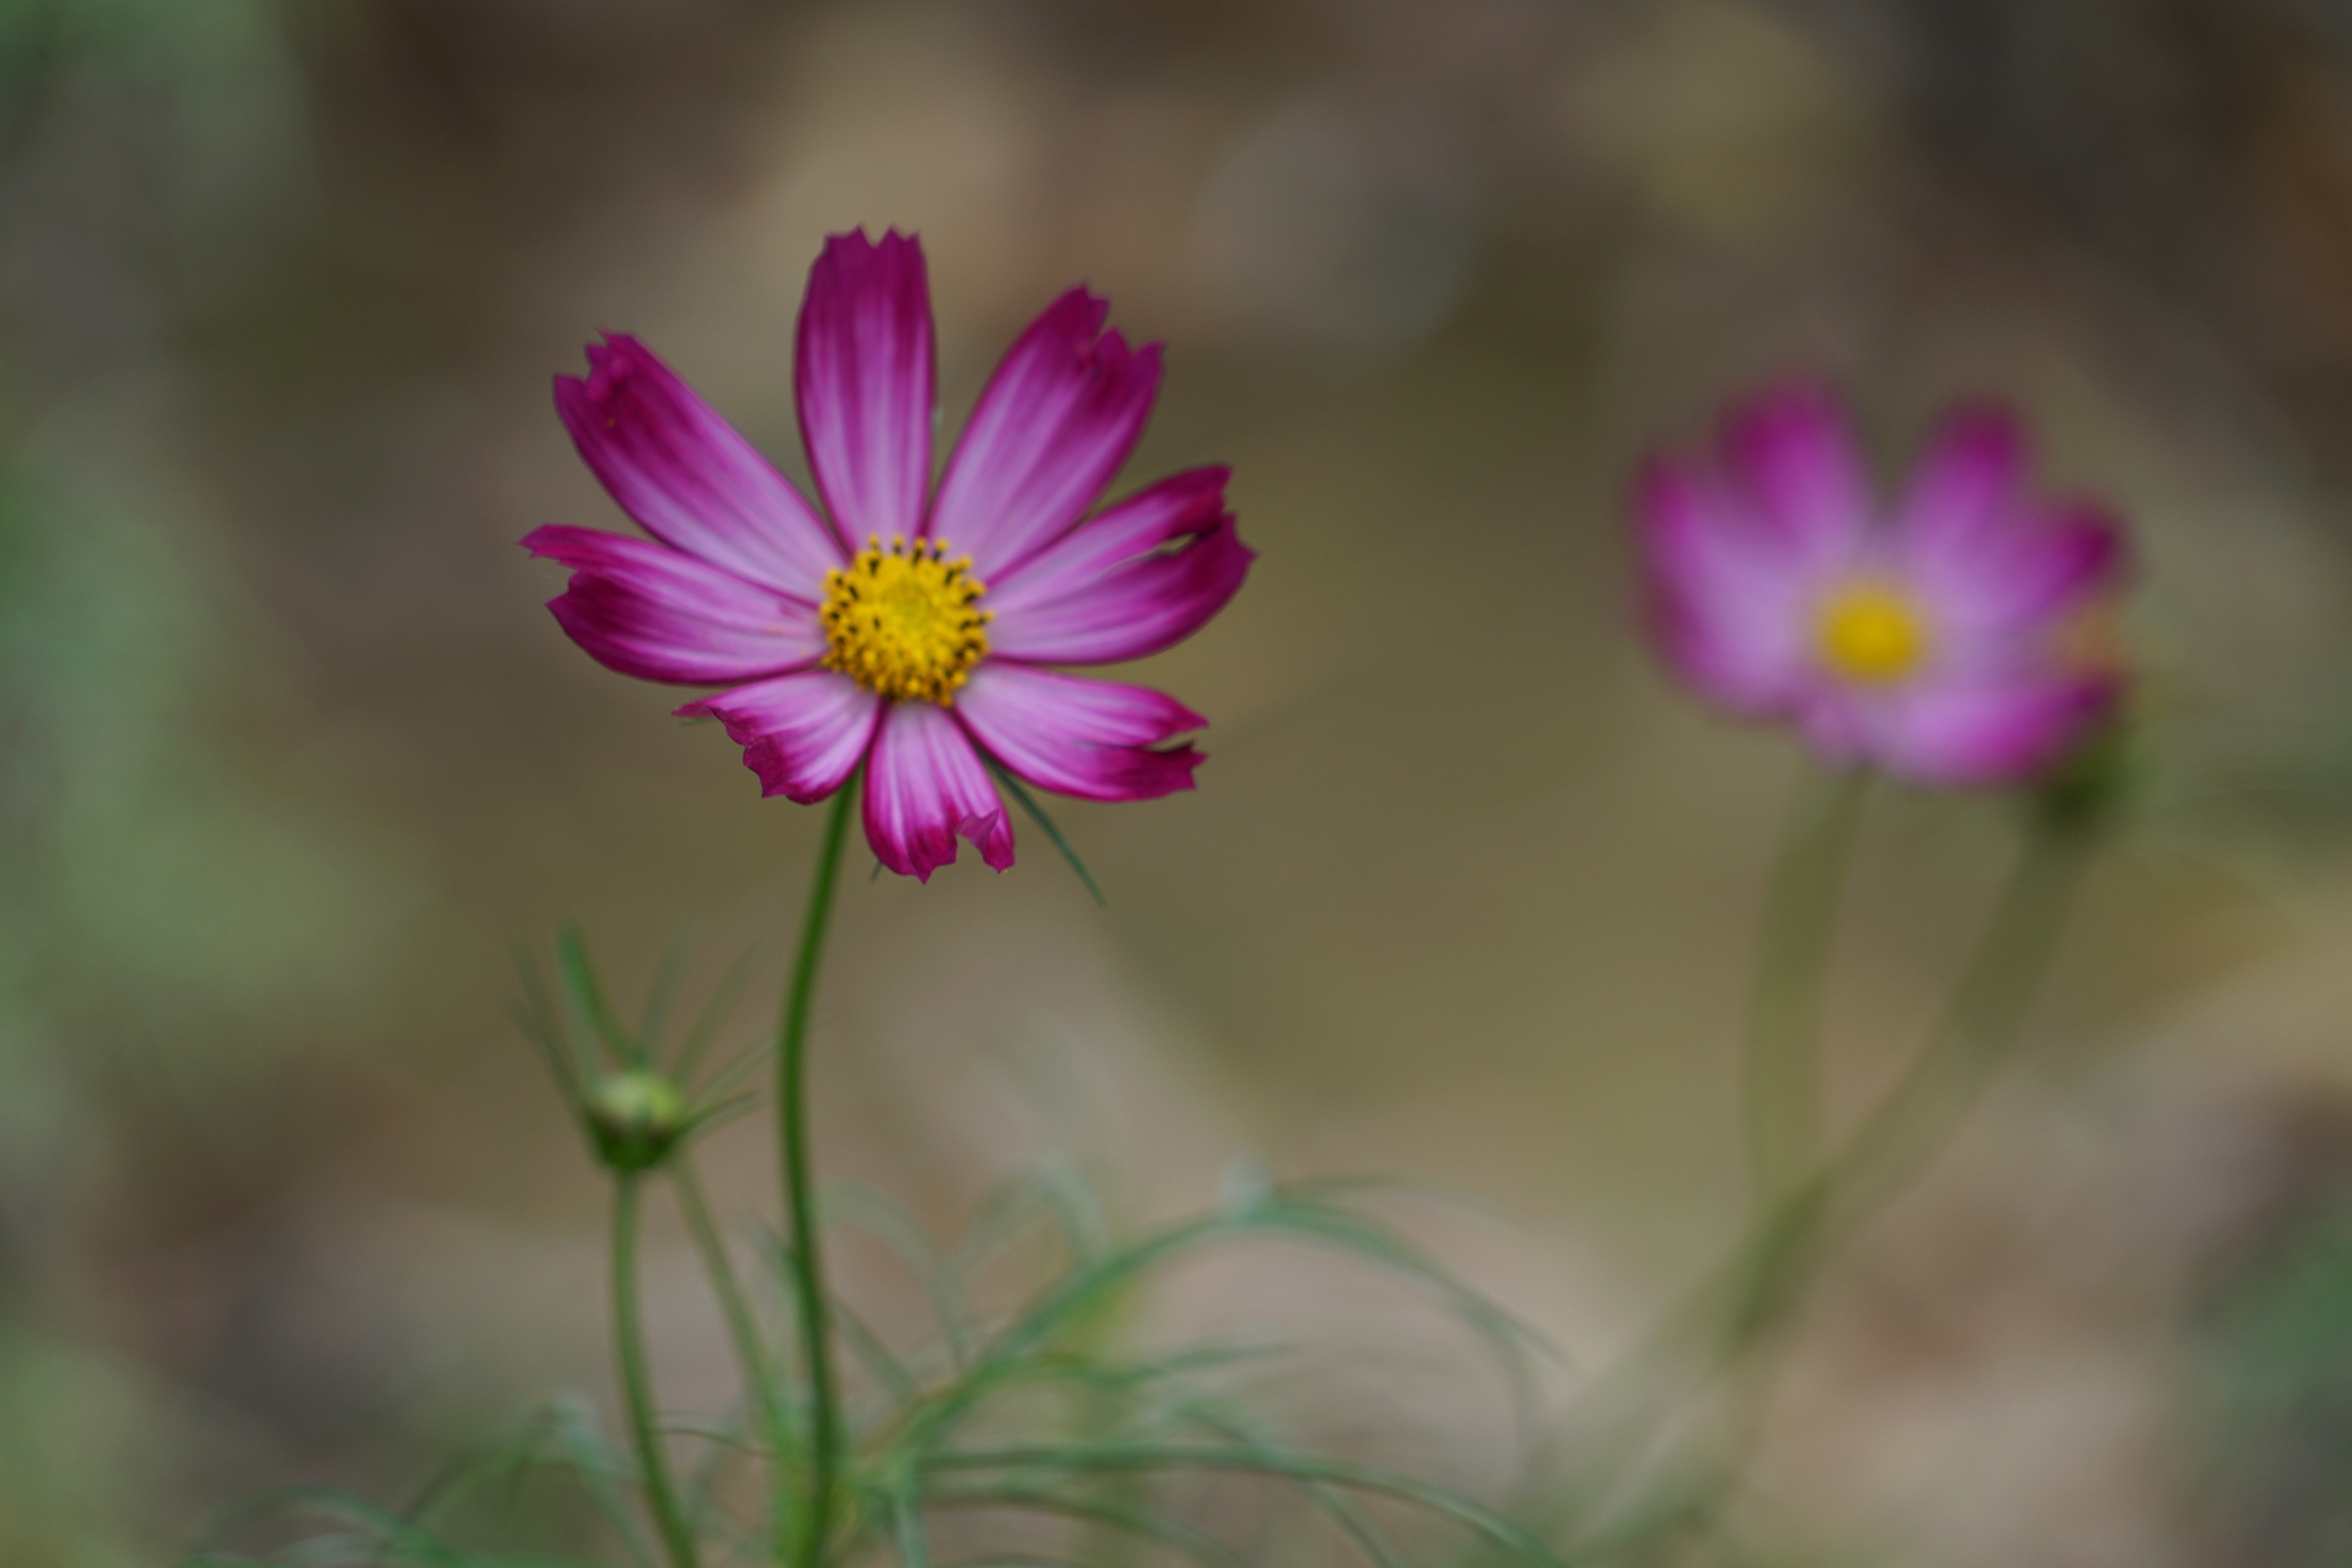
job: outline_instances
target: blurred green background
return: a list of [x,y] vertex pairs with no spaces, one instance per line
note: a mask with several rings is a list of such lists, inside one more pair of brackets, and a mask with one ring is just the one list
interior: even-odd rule
[[[1260,563],[1229,612],[1142,674],[1212,717],[1197,795],[1057,814],[1110,894],[1098,911],[1031,831],[1015,870],[851,882],[815,1072],[827,1169],[890,1186],[948,1236],[987,1180],[1049,1150],[1077,1155],[1132,1215],[1209,1201],[1228,1164],[1406,1173],[1492,1194],[1518,1217],[1451,1226],[1440,1247],[1592,1365],[1709,1262],[1742,1214],[1730,1058],[1752,910],[1797,758],[1784,740],[1717,723],[1666,686],[1634,638],[1621,496],[1643,449],[1699,440],[1727,395],[1789,370],[1842,384],[1890,471],[1947,398],[2000,393],[2034,419],[2048,484],[2112,498],[2137,528],[2149,778],[2138,815],[2102,871],[2021,1071],[1823,1292],[1769,1427],[1764,1473],[1790,1541],[1852,1563],[2339,1563],[2352,1538],[2352,20],[2327,0],[0,0],[0,1561],[27,1568],[164,1562],[214,1510],[281,1481],[346,1483],[389,1500],[554,1387],[604,1389],[598,1180],[506,1016],[509,945],[579,916],[632,996],[673,934],[698,922],[706,987],[732,952],[787,931],[816,823],[758,789],[721,735],[667,719],[678,696],[596,668],[538,607],[562,582],[512,542],[541,521],[621,526],[553,417],[547,385],[598,329],[636,331],[795,475],[790,334],[806,268],[830,230],[918,230],[930,258],[949,429],[1028,315],[1079,279],[1111,296],[1116,325],[1171,347],[1160,413],[1121,485],[1219,460]],[[1832,1009],[1841,1106],[1887,1080],[1929,1019],[2011,843],[2003,804],[1879,797]],[[673,1237],[656,1243],[655,1321],[679,1401],[719,1398],[728,1363]],[[759,1213],[771,1176],[756,1121],[713,1149],[730,1212]],[[905,1282],[853,1250],[844,1282],[887,1323]],[[1230,1280],[1202,1310],[1278,1311]]]

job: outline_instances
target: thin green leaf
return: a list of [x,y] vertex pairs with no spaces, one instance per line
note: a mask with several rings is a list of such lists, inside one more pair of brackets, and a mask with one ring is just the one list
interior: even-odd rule
[[509,1015],[547,1067],[566,1106],[576,1114],[585,1115],[585,1106],[572,1065],[565,1060],[562,1052],[544,1032],[538,1017],[522,1003],[509,1003]]
[[1284,1184],[1284,1192],[1301,1200],[1343,1202],[1364,1195],[1396,1194],[1524,1232],[1529,1223],[1524,1214],[1478,1190],[1422,1176],[1359,1172],[1310,1176]]
[[[551,1425],[547,1413],[541,1412],[524,1439],[512,1445],[509,1468],[504,1479],[503,1493],[498,1504],[499,1519],[509,1518],[520,1505],[522,1491],[534,1468],[551,1468],[543,1456],[551,1434]],[[481,1484],[487,1489],[490,1479],[486,1475]]]
[[698,1110],[679,1123],[678,1135],[680,1139],[701,1137],[748,1112],[759,1103],[757,1095],[744,1095]]
[[788,1422],[779,1384],[761,1328],[743,1289],[730,1250],[689,1152],[681,1150],[670,1163],[674,1193],[719,1304],[736,1353],[746,1393],[747,1407],[756,1412],[759,1426],[773,1448],[781,1449],[787,1441]]
[[772,1450],[746,1426],[713,1418],[675,1414],[663,1416],[658,1427],[664,1436],[693,1437],[709,1447],[736,1457],[768,1457]]
[[1525,1219],[1498,1203],[1466,1189],[1418,1178],[1360,1174],[1312,1178],[1285,1186],[1285,1196],[1349,1215],[1351,1225],[1372,1227],[1399,1256],[1386,1261],[1431,1287],[1485,1344],[1505,1384],[1512,1406],[1514,1427],[1521,1448],[1532,1457],[1544,1419],[1535,1367],[1538,1363],[1556,1369],[1569,1367],[1571,1359],[1542,1332],[1458,1279],[1418,1248],[1398,1240],[1387,1226],[1339,1205],[1364,1194],[1398,1194],[1445,1210],[1524,1232]]
[[764,1461],[769,1456],[769,1448],[746,1437],[740,1429],[670,1421],[664,1424],[665,1431],[698,1436],[707,1446],[707,1451],[688,1478],[685,1504],[701,1536],[722,1536],[724,1552],[732,1557],[751,1549],[751,1555],[763,1557],[770,1542],[766,1527],[742,1518],[721,1505],[719,1489],[749,1461]]
[[[1217,1368],[1281,1352],[1263,1349],[1208,1347],[1140,1363],[1068,1354],[1033,1356],[981,1375],[990,1393],[1036,1381],[1065,1380],[1119,1397],[1147,1395],[1152,1384],[1180,1381],[1186,1373]],[[1403,1568],[1403,1558],[1378,1525],[1342,1493],[1308,1480],[1299,1481],[1302,1491],[1379,1568]],[[1286,1458],[1277,1447],[1248,1432],[1240,1416],[1225,1414],[1221,1402],[1195,1396],[1166,1406],[1148,1406],[1142,1413],[1147,1418],[1195,1427],[1231,1444],[1247,1446],[1279,1466]],[[919,1440],[908,1446],[919,1452]]]
[[835,1300],[832,1319],[841,1339],[862,1367],[897,1405],[902,1408],[918,1403],[924,1397],[921,1383],[860,1316]]
[[538,1021],[539,1031],[550,1048],[569,1061],[574,1101],[584,1103],[585,1087],[598,1077],[590,1051],[575,1031],[567,1026],[564,1016],[545,986],[535,954],[526,945],[517,942],[513,950],[514,963],[524,990],[527,1008]]
[[1248,1215],[1250,1222],[1264,1228],[1318,1241],[1413,1280],[1433,1291],[1486,1347],[1504,1382],[1522,1444],[1531,1438],[1539,1419],[1526,1353],[1529,1348],[1549,1349],[1541,1334],[1461,1281],[1419,1249],[1374,1220],[1326,1203],[1300,1202],[1280,1194]]
[[771,1040],[748,1049],[709,1079],[697,1093],[703,1098],[724,1097],[731,1093],[748,1078],[774,1056],[775,1045]]
[[1054,1352],[1027,1358],[1016,1364],[1049,1378],[1069,1378],[1094,1388],[1110,1391],[1137,1391],[1202,1372],[1294,1354],[1287,1346],[1203,1346],[1153,1360],[1130,1361],[1078,1352]]
[[858,1183],[838,1182],[829,1184],[821,1195],[821,1208],[833,1225],[848,1224],[862,1229],[884,1246],[924,1290],[954,1365],[960,1368],[968,1359],[974,1329],[971,1310],[953,1273],[918,1222],[903,1207],[875,1188]]
[[1070,1268],[1084,1269],[1098,1261],[1109,1245],[1109,1228],[1085,1177],[1061,1161],[1023,1173],[1000,1185],[984,1200],[946,1256],[946,1264],[965,1300],[973,1300],[991,1270],[1041,1218],[1053,1219]]
[[536,955],[526,943],[518,941],[511,944],[510,957],[524,992],[524,1003],[543,1031],[551,1036],[560,1032],[560,1025],[551,998],[540,972]]
[[563,995],[580,1026],[604,1046],[616,1069],[628,1070],[645,1066],[645,1054],[639,1044],[628,1036],[611,1006],[597,974],[583,932],[575,923],[567,921],[559,930],[556,941],[558,973]]
[[[1017,1388],[1068,1383],[1091,1393],[1137,1398],[1148,1393],[1154,1384],[1171,1382],[1195,1373],[1290,1352],[1281,1350],[1244,1347],[1198,1349],[1151,1361],[1131,1362],[1073,1352],[1038,1352],[976,1368],[959,1383],[949,1385],[933,1396],[939,1404],[970,1406],[984,1397]],[[914,1447],[938,1435],[938,1428],[927,1425],[911,1434]]]
[[615,1479],[627,1471],[605,1447],[591,1408],[582,1400],[571,1398],[556,1402],[550,1409],[551,1431],[566,1453],[592,1502],[638,1568],[654,1568],[651,1544],[641,1533]]
[[1165,1258],[1234,1227],[1232,1223],[1220,1215],[1180,1223],[1113,1252],[1087,1268],[1076,1270],[1003,1331],[984,1353],[986,1361],[1003,1361],[1023,1353],[1046,1342],[1063,1324],[1108,1294]]
[[909,1439],[918,1446],[937,1441],[1004,1379],[1005,1369],[1047,1344],[1067,1324],[1148,1270],[1186,1250],[1219,1240],[1255,1235],[1289,1235],[1319,1242],[1409,1277],[1436,1290],[1486,1342],[1503,1367],[1517,1412],[1528,1422],[1531,1401],[1517,1349],[1517,1322],[1384,1228],[1328,1204],[1298,1203],[1277,1191],[1242,1207],[1178,1223],[1136,1241],[1064,1278],[1000,1331],[974,1359],[968,1376],[936,1398]]
[[[1409,1568],[1408,1563],[1383,1530],[1340,1491],[1315,1482],[1300,1483],[1310,1501],[1326,1513],[1341,1531],[1353,1541],[1376,1568]],[[1203,1401],[1177,1412],[1181,1417],[1229,1443],[1269,1452],[1278,1452],[1277,1447],[1250,1429],[1238,1412],[1224,1415],[1220,1408],[1223,1402]]]
[[1044,1295],[1003,1329],[982,1350],[959,1383],[940,1394],[908,1435],[908,1447],[917,1452],[943,1437],[958,1420],[1002,1384],[1013,1379],[1016,1366],[1045,1344],[1064,1324],[1156,1263],[1231,1226],[1231,1222],[1219,1215],[1180,1224],[1134,1243],[1073,1274]]
[[477,1444],[454,1458],[418,1489],[402,1516],[421,1528],[430,1529],[471,1497],[503,1483],[507,1491],[500,1512],[510,1511],[525,1480],[535,1468],[553,1468],[543,1457],[550,1434],[549,1417],[542,1412],[518,1433]]
[[1719,1510],[1732,1489],[1733,1477],[1718,1471],[1664,1487],[1640,1501],[1622,1517],[1573,1542],[1569,1560],[1573,1563],[1605,1563],[1621,1561],[1670,1533],[1685,1530],[1703,1531]]
[[[1286,1184],[1283,1192],[1290,1198],[1335,1205],[1360,1194],[1395,1194],[1526,1235],[1528,1228],[1527,1217],[1486,1195],[1468,1189],[1415,1177],[1359,1174],[1314,1178]],[[1565,1368],[1572,1363],[1566,1352],[1534,1327],[1487,1303],[1500,1326],[1507,1325],[1512,1339],[1530,1353],[1555,1366]],[[1452,1279],[1442,1268],[1413,1248],[1414,1268]]]
[[1560,1568],[1551,1552],[1519,1525],[1495,1510],[1434,1485],[1370,1467],[1243,1447],[1216,1447],[1143,1445],[1067,1445],[930,1454],[925,1462],[926,1470],[1024,1469],[1124,1473],[1192,1469],[1244,1472],[1318,1483],[1391,1497],[1435,1513],[1529,1562]]
[[1096,1193],[1079,1170],[1067,1162],[1055,1161],[1040,1171],[1040,1186],[1052,1211],[1060,1224],[1064,1243],[1074,1263],[1082,1266],[1099,1259],[1111,1244],[1111,1228]]
[[898,1547],[903,1568],[929,1568],[928,1542],[919,1509],[904,1494],[894,1492],[889,1497],[888,1506],[895,1537]]
[[1107,906],[1107,900],[1082,860],[1058,827],[1037,803],[1019,779],[984,749],[979,752],[982,761],[1002,785],[1033,819],[1068,864],[1098,906]]
[[328,1488],[295,1487],[274,1490],[217,1521],[207,1533],[216,1533],[233,1524],[281,1514],[296,1517],[310,1513],[351,1527],[348,1533],[318,1533],[289,1550],[299,1552],[301,1560],[315,1563],[392,1561],[426,1565],[430,1568],[489,1568],[487,1562],[450,1548],[412,1521],[348,1493]]
[[651,981],[637,1037],[649,1060],[659,1061],[661,1037],[667,1023],[668,1015],[696,944],[697,933],[691,923],[682,927],[669,944]]
[[762,944],[755,941],[731,963],[697,1018],[669,1070],[672,1079],[682,1084],[689,1080],[739,1000]]
[[997,1185],[981,1202],[947,1253],[947,1266],[968,1289],[982,1276],[998,1253],[1010,1247],[1028,1226],[1047,1210],[1049,1201],[1039,1174],[1026,1171]]
[[[901,1406],[915,1405],[924,1397],[921,1383],[853,1308],[836,1295],[828,1304],[829,1320],[846,1346],[868,1373]],[[761,1234],[777,1277],[789,1280],[793,1268],[792,1248],[785,1237],[772,1229],[762,1228]]]
[[991,1489],[926,1493],[924,1503],[933,1509],[978,1508],[1047,1513],[1104,1526],[1168,1548],[1208,1568],[1244,1568],[1243,1558],[1215,1539],[1172,1520],[1108,1503],[1074,1498],[1047,1489],[1005,1486]]

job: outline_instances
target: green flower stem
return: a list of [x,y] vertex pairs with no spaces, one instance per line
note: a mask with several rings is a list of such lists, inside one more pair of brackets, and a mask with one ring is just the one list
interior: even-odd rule
[[[790,1221],[793,1283],[809,1388],[810,1446],[807,1508],[790,1557],[801,1568],[819,1568],[829,1533],[838,1447],[838,1396],[831,1355],[828,1313],[816,1210],[805,1089],[805,1055],[814,994],[830,918],[849,817],[861,782],[854,775],[834,795],[812,883],[795,963],[780,1026],[778,1097],[784,1195]],[[784,1455],[778,1454],[779,1491],[783,1479]]]
[[1974,1106],[2015,1046],[2051,967],[2099,838],[2082,825],[2037,817],[1939,1030],[1913,1068],[1882,1100],[1848,1141],[1829,1177],[1840,1226],[1849,1226],[1917,1172]]
[[1852,1233],[1933,1156],[1979,1100],[2014,1047],[2049,970],[2098,841],[2095,834],[2080,824],[2038,815],[1937,1031],[1910,1069],[1876,1104],[1835,1155],[1784,1197],[1753,1235],[1727,1343],[1735,1349],[1777,1321],[1823,1247]]
[[774,1374],[754,1318],[697,1171],[682,1151],[669,1162],[679,1205],[726,1322],[746,1385],[747,1404],[772,1454],[781,1454],[786,1447],[787,1423]]
[[[2053,960],[2099,839],[2091,826],[2043,810],[2038,814],[1938,1028],[1916,1063],[1875,1105],[1832,1159],[1816,1166],[1759,1217],[1733,1258],[1661,1318],[1654,1331],[1580,1398],[1599,1446],[1580,1455],[1583,1485],[1598,1494],[1635,1470],[1655,1466],[1675,1423],[1711,1388],[1710,1374],[1727,1372],[1735,1378],[1734,1421],[1753,1417],[1762,1391],[1742,1366],[1795,1306],[1821,1258],[1856,1230],[1943,1145],[2013,1049]],[[1700,1462],[1658,1510],[1657,1524],[1710,1518],[1738,1483],[1735,1465]],[[1650,1528],[1620,1520],[1604,1532]]]
[[1826,972],[1868,773],[1855,769],[1801,784],[1767,889],[1748,1015],[1743,1067],[1747,1135],[1758,1214],[1770,1216],[1817,1166],[1821,1158],[1822,1125],[1819,1036]]
[[696,1539],[679,1507],[657,1425],[656,1410],[643,1341],[637,1289],[636,1247],[642,1178],[637,1172],[622,1172],[616,1178],[612,1245],[612,1287],[618,1364],[631,1433],[651,1510],[673,1568],[699,1568]]

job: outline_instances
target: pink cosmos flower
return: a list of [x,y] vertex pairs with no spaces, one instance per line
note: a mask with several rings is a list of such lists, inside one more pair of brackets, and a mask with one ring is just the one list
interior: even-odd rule
[[1638,481],[1634,506],[1654,634],[1665,659],[1686,682],[1732,713],[1791,721],[1832,765],[1866,765],[1924,785],[1993,785],[2031,778],[2063,756],[2110,712],[2125,681],[2109,630],[2125,558],[2120,527],[2102,510],[2081,503],[2051,503],[2026,491],[2027,445],[2015,419],[1997,407],[1960,406],[1931,437],[1903,494],[1889,507],[1878,503],[1846,418],[1831,396],[1811,388],[1781,388],[1757,396],[1727,416],[1717,467],[1654,458]]
[[649,680],[730,687],[677,711],[719,718],[769,794],[809,803],[830,795],[866,763],[862,816],[880,862],[918,879],[955,859],[961,835],[999,870],[1013,862],[1013,829],[982,755],[1043,789],[1092,800],[1139,800],[1192,787],[1200,752],[1172,742],[1205,721],[1166,695],[1049,668],[1128,660],[1161,650],[1194,632],[1234,596],[1253,559],[1224,504],[1225,468],[1181,472],[1087,520],[1147,422],[1161,372],[1159,344],[1134,349],[1106,325],[1108,302],[1076,288],[1051,303],[1001,361],[932,493],[935,363],[924,257],[915,238],[891,232],[871,243],[862,231],[831,237],[813,268],[797,327],[798,414],[821,511],[635,339],[615,335],[588,348],[589,376],[556,378],[557,408],[590,468],[651,541],[566,526],[540,527],[521,542],[574,572],[551,609],[572,638],[607,668]]

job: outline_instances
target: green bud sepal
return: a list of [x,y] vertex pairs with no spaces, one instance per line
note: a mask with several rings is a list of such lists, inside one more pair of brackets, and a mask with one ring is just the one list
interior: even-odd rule
[[555,947],[556,988],[551,992],[531,952],[519,949],[516,959],[526,998],[513,1009],[517,1022],[539,1050],[598,1163],[624,1177],[660,1169],[693,1138],[751,1107],[754,1095],[735,1092],[769,1052],[765,1047],[750,1050],[695,1089],[688,1087],[740,989],[750,955],[730,971],[668,1062],[660,1061],[663,1027],[686,958],[683,942],[673,948],[655,977],[643,1017],[634,1029],[622,1022],[613,1007],[578,927],[567,923],[558,933]]

